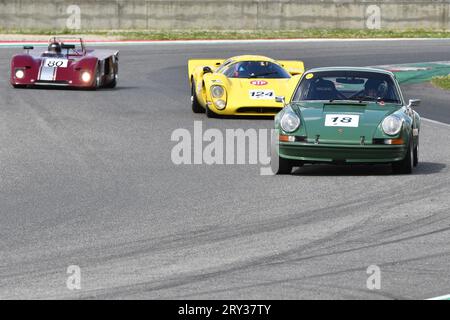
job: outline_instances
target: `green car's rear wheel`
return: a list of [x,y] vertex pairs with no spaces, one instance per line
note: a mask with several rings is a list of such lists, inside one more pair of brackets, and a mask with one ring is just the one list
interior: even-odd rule
[[398,162],[392,163],[392,169],[394,174],[411,174],[414,166],[414,157],[415,149],[413,146],[413,139],[411,138],[408,146],[408,150],[406,154],[404,159]]

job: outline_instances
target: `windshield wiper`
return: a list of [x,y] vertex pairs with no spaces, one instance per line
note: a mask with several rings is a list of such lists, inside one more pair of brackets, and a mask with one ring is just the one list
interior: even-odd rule
[[373,97],[374,96],[370,96],[360,95],[362,96],[357,96],[349,98],[352,100],[357,100],[361,102],[365,100],[366,101],[382,101],[382,99]]
[[365,102],[356,100],[348,99],[332,99],[328,100],[328,103],[335,103],[340,104],[338,103],[349,104],[365,104],[363,103]]
[[273,74],[277,74],[279,72],[265,72],[267,73],[253,74],[248,77],[251,78],[255,78],[269,75]]
[[378,103],[384,102],[385,103],[400,103],[396,100],[392,99],[387,99],[379,98],[381,97],[376,98],[372,96],[358,96],[350,98],[353,100],[357,100],[361,102],[365,100],[371,101],[375,101]]

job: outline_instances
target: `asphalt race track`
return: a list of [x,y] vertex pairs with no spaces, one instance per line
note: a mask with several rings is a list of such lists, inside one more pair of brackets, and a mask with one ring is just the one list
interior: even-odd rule
[[[191,57],[227,57],[238,54],[257,53],[280,59],[303,59],[307,67],[342,65],[358,66],[450,60],[450,41],[430,41],[307,42],[303,43],[211,44],[121,46],[120,79],[118,89],[96,91],[13,89],[8,83],[9,59],[19,49],[0,49],[0,298],[69,298],[306,299],[423,299],[450,293],[450,150],[449,146],[450,126],[424,120],[421,135],[421,163],[413,175],[395,177],[386,166],[310,166],[297,170],[293,176],[260,176],[260,165],[174,165],[171,160],[171,134],[177,127],[192,130],[195,120],[203,120],[203,128],[272,128],[272,120],[249,119],[206,119],[205,115],[191,113],[185,61]],[[450,124],[450,95],[427,85],[415,85],[404,89],[405,98],[423,98],[418,111],[426,118]],[[70,291],[66,286],[68,265],[80,265],[82,275],[81,290]],[[369,265],[378,265],[381,271],[381,290],[369,290],[366,286]]]

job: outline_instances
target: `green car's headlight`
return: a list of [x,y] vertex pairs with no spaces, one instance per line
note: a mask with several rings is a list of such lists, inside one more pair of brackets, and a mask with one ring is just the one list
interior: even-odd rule
[[392,115],[385,118],[382,123],[382,128],[385,134],[393,136],[396,135],[400,132],[403,122],[398,116]]
[[287,109],[284,113],[281,118],[280,123],[282,130],[288,133],[294,132],[300,125],[300,119],[291,109]]
[[211,95],[215,98],[221,98],[224,94],[225,92],[223,87],[218,85],[213,85],[211,88]]

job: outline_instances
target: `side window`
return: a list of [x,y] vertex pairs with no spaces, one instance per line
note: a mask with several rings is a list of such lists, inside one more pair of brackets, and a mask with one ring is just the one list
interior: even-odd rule
[[311,81],[303,80],[298,87],[294,97],[293,101],[306,100],[308,100],[309,96]]
[[225,67],[222,71],[223,74],[228,77],[233,77],[236,65],[236,63],[232,64],[230,64]]
[[228,67],[233,61],[234,60],[228,60],[224,62],[216,71],[220,73],[224,73],[225,71]]

